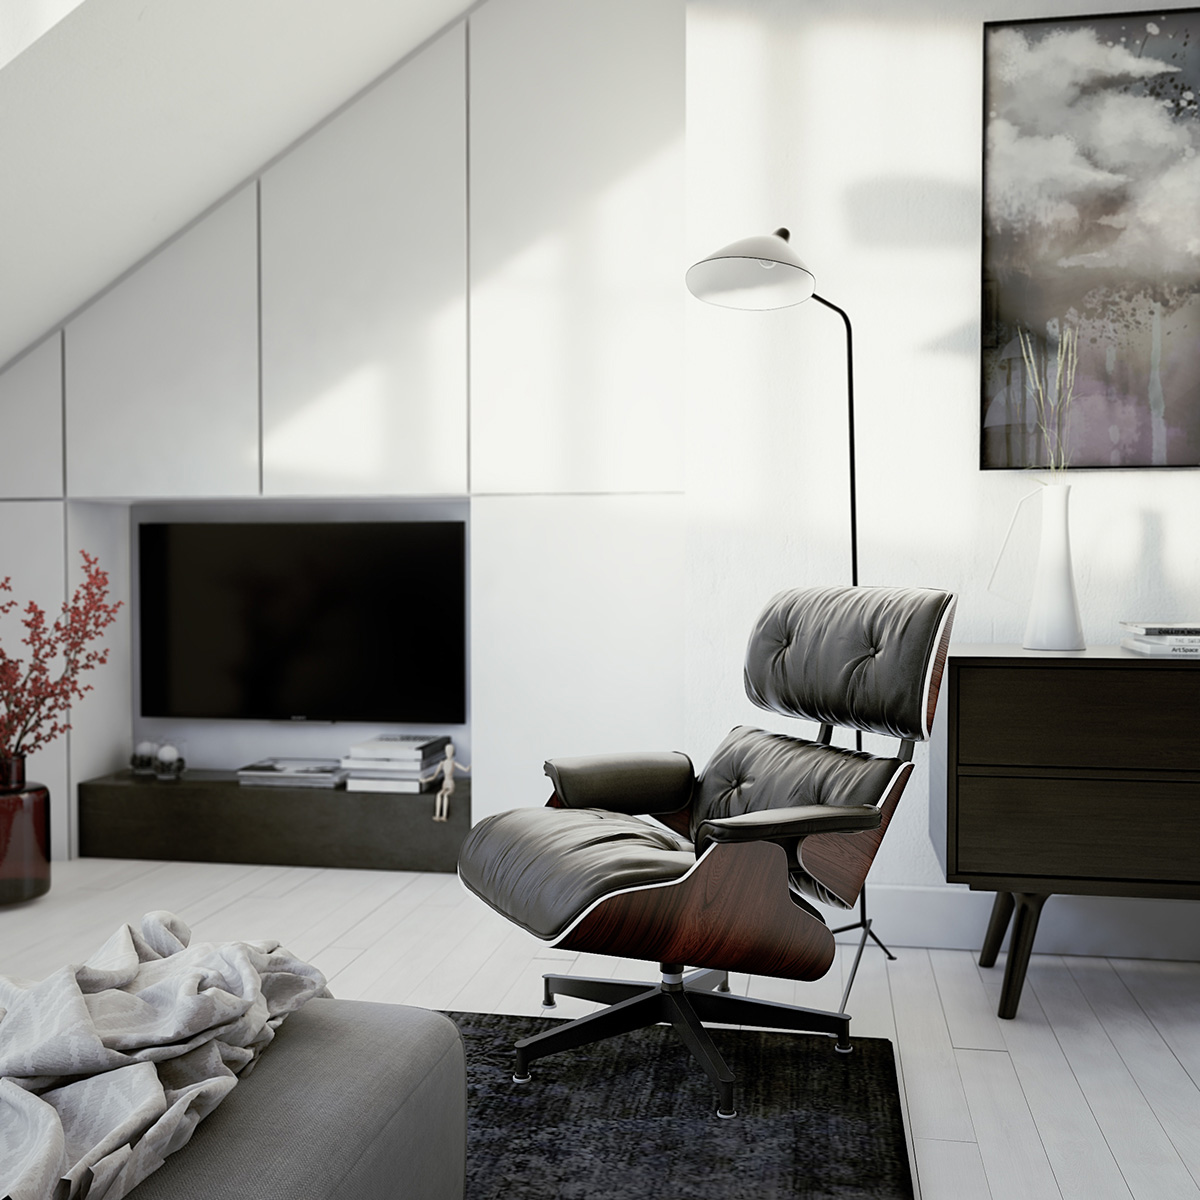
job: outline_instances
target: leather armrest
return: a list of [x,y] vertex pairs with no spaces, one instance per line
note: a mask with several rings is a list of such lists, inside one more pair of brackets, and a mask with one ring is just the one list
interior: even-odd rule
[[881,822],[881,811],[873,805],[839,806],[820,804],[755,811],[736,816],[703,821],[697,831],[696,843],[698,851],[710,842],[735,842],[757,840],[771,841],[786,838],[800,838],[815,833],[860,832],[878,828]]
[[556,795],[564,806],[572,808],[597,808],[634,815],[666,814],[675,812],[689,805],[695,780],[693,765],[689,757],[681,752],[619,754],[550,759],[544,764],[544,771],[553,783]]

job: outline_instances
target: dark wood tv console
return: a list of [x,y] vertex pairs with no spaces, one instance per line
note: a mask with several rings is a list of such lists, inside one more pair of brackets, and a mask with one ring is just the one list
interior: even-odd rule
[[952,646],[944,683],[945,720],[937,722],[931,754],[930,832],[948,881],[997,893],[979,964],[992,967],[1011,919],[1013,927],[998,1015],[1015,1017],[1042,906],[1055,893],[1200,899],[1200,661],[1146,657],[1117,647],[1100,647],[1078,652],[1034,652],[1013,646]]
[[243,786],[232,772],[190,770],[181,780],[162,782],[125,771],[79,784],[79,847],[81,856],[449,872],[455,870],[460,845],[470,827],[470,781],[456,779],[447,822],[433,822],[434,793],[411,794],[367,793],[334,789]]

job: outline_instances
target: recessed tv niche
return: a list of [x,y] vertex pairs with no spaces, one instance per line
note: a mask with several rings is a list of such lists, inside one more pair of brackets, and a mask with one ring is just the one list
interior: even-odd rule
[[462,521],[337,523],[143,523],[138,529],[141,712],[148,717],[462,724],[466,711],[465,527]]

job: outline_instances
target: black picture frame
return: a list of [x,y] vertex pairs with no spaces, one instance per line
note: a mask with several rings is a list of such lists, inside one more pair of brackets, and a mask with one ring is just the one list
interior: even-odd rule
[[980,465],[982,469],[1200,467],[1200,7],[984,23],[983,172],[981,307]]

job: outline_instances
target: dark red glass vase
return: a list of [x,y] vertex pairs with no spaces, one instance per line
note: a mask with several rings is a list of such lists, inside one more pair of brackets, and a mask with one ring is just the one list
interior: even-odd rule
[[50,887],[50,801],[48,789],[42,783],[26,782],[24,755],[0,756],[0,905],[32,899],[46,893]]

